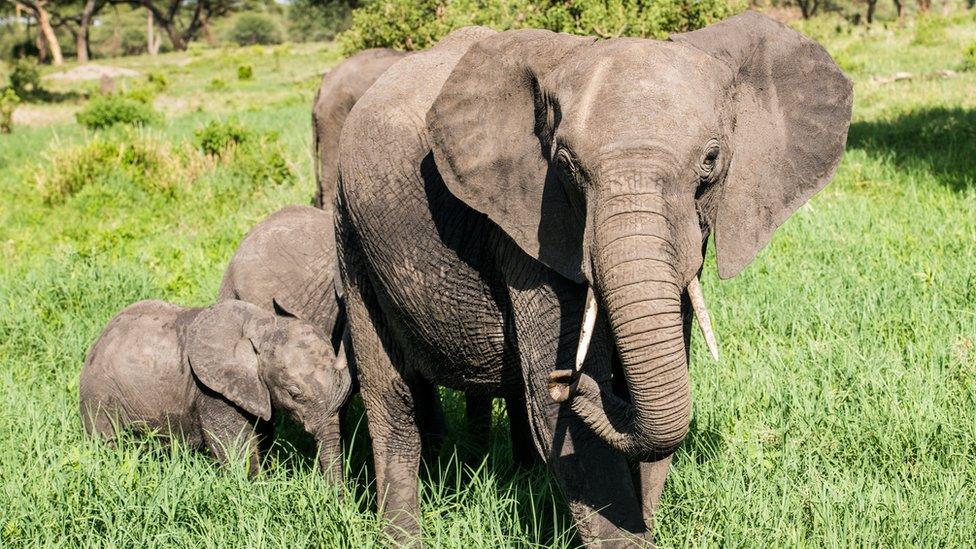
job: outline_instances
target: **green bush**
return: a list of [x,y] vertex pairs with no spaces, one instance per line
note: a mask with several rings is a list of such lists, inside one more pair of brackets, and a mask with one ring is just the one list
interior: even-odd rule
[[9,77],[10,81],[10,87],[22,100],[26,100],[33,96],[38,94],[42,89],[40,78],[40,71],[35,61],[29,58],[22,58],[15,62]]
[[49,161],[41,164],[34,176],[38,191],[46,203],[57,203],[77,193],[88,185],[108,182],[114,180],[123,182],[151,192],[170,192],[180,185],[184,185],[195,179],[201,164],[188,154],[174,149],[168,142],[137,132],[125,132],[111,137],[96,136],[85,143],[67,148],[60,146],[48,153]]
[[147,83],[154,87],[158,91],[162,91],[166,90],[169,86],[169,81],[166,75],[162,72],[152,71],[147,76]]
[[195,131],[195,143],[198,149],[210,156],[220,157],[232,147],[255,141],[258,137],[257,133],[234,120],[225,121],[212,120],[203,127]]
[[912,45],[929,46],[935,46],[944,43],[947,38],[947,34],[946,30],[947,22],[945,18],[939,15],[928,12],[926,13],[920,13],[915,20],[915,32],[912,41]]
[[238,45],[271,44],[277,44],[282,42],[281,32],[276,22],[266,15],[255,13],[243,13],[238,16],[229,34],[229,38]]
[[452,30],[467,25],[484,25],[500,30],[528,27],[544,28],[559,32],[607,37],[627,36],[665,38],[669,32],[682,32],[696,29],[739,12],[746,6],[743,0],[620,0],[609,2],[605,0],[548,0],[537,2],[526,0],[368,0],[363,6],[353,11],[351,27],[339,36],[340,46],[346,54],[370,47],[392,47],[405,50],[415,50],[429,47]]
[[222,91],[227,89],[228,85],[226,81],[218,77],[214,77],[207,85],[207,91]]
[[358,0],[334,0],[330,1],[312,0],[293,0],[289,5],[287,17],[288,35],[290,41],[297,42],[329,41],[334,39],[339,32],[348,28],[353,7],[359,4]]
[[253,80],[253,69],[251,65],[240,65],[237,70],[237,74],[238,80],[243,81]]
[[0,96],[0,133],[10,134],[13,126],[13,113],[17,106],[22,101],[12,88],[6,88]]
[[119,47],[123,55],[135,55],[147,53],[148,49],[146,31],[144,28],[140,28],[128,27],[123,30],[120,37]]
[[274,184],[281,184],[293,181],[296,176],[286,159],[277,133],[259,133],[235,120],[223,121],[214,120],[195,132],[195,146],[206,155],[220,160],[241,177],[251,182],[270,182]]
[[146,100],[146,97],[139,94],[132,95],[118,94],[96,96],[80,111],[75,115],[78,123],[90,129],[98,130],[118,125],[125,125],[140,126],[154,124],[161,121],[161,117]]
[[963,56],[962,70],[969,71],[976,71],[976,42],[972,42],[964,51]]

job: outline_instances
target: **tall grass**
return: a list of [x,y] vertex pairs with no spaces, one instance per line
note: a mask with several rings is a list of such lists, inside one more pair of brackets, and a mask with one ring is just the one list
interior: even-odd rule
[[[955,21],[936,45],[911,47],[912,28],[826,35],[826,46],[855,66],[856,106],[847,153],[832,185],[790,219],[752,266],[732,281],[718,282],[709,256],[704,279],[723,353],[722,363],[713,363],[696,338],[691,364],[695,419],[686,444],[677,452],[655,530],[661,546],[969,546],[976,537],[976,159],[975,73],[881,84],[870,77],[902,70],[918,72],[951,67],[976,36],[972,23]],[[211,163],[176,193],[163,193],[141,186],[137,177],[120,169],[48,204],[37,191],[35,173],[50,173],[60,157],[51,147],[83,147],[92,140],[74,124],[21,129],[0,138],[0,535],[1,546],[377,546],[384,542],[374,515],[368,439],[363,432],[360,405],[350,421],[361,426],[347,458],[348,492],[342,499],[315,474],[311,441],[287,424],[259,479],[247,481],[243,465],[218,468],[207,455],[153,441],[129,440],[113,447],[84,438],[77,412],[77,376],[87,348],[112,314],[135,299],[161,298],[196,306],[213,300],[223,267],[238,240],[254,222],[285,204],[307,202],[312,193],[308,113],[315,76],[296,68],[308,64],[308,53],[288,52],[264,59],[248,50],[258,65],[254,81],[237,82],[232,75],[234,52],[208,52],[198,57],[131,58],[120,62],[167,72],[173,81],[160,101],[186,105],[150,135],[176,150],[215,117],[231,111],[248,127],[280,133],[281,150],[297,176],[280,184],[258,183],[221,163]],[[446,392],[447,417],[456,434],[420,477],[425,536],[434,547],[573,546],[577,541],[555,483],[543,469],[524,473],[512,469],[501,407],[496,412],[497,433],[486,460],[457,461],[452,450],[466,447],[460,398]],[[196,111],[209,98],[203,88],[222,66],[233,88],[219,93],[218,107]]]

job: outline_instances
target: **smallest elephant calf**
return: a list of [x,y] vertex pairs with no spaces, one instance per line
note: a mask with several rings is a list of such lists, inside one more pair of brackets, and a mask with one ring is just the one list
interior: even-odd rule
[[338,411],[349,395],[352,384],[344,353],[337,358],[328,338],[316,327],[297,319],[279,316],[248,303],[231,299],[208,308],[186,308],[160,301],[141,301],[127,307],[111,320],[88,354],[81,373],[80,388],[81,413],[86,432],[111,440],[120,428],[182,438],[194,447],[207,447],[224,463],[230,450],[248,453],[251,475],[260,469],[257,434],[270,432],[273,408],[286,413],[317,439],[320,447],[320,464],[328,477],[337,480],[342,468]]

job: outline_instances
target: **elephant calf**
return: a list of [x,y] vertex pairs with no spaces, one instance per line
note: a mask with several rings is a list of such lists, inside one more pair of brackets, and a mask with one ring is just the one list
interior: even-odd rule
[[156,300],[133,303],[112,319],[89,352],[81,373],[80,388],[81,415],[87,433],[112,440],[119,428],[179,437],[194,447],[207,447],[224,463],[230,450],[247,451],[251,475],[260,470],[256,434],[268,432],[273,409],[285,412],[316,437],[321,447],[320,463],[327,475],[337,475],[340,465],[338,411],[349,395],[352,380],[343,354],[337,358],[328,339],[320,329],[302,321],[279,316],[248,303],[232,299],[207,308],[187,308]]

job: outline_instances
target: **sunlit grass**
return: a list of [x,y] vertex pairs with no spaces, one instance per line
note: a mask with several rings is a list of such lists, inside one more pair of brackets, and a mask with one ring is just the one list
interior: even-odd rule
[[[848,151],[832,185],[789,220],[754,264],[733,281],[719,282],[709,257],[704,281],[724,357],[715,364],[695,339],[692,366],[695,420],[689,438],[676,457],[658,519],[659,545],[797,546],[967,546],[976,538],[976,157],[976,73],[880,84],[872,76],[952,68],[976,34],[972,21],[955,21],[941,45],[910,47],[913,29],[889,28],[828,37],[827,47],[854,66],[856,104]],[[100,179],[59,203],[45,204],[32,177],[57,150],[92,139],[74,123],[28,128],[0,138],[0,508],[0,545],[219,546],[378,546],[383,541],[374,515],[368,444],[362,423],[348,458],[349,487],[343,500],[313,470],[311,441],[287,425],[259,480],[247,481],[243,465],[219,468],[205,454],[138,440],[112,447],[84,438],[77,412],[77,376],[86,351],[106,321],[120,308],[137,299],[162,298],[193,306],[211,301],[234,245],[252,224],[284,204],[307,203],[313,193],[309,117],[317,72],[336,59],[329,47],[306,46],[267,52],[223,50],[122,59],[119,65],[166,72],[171,86],[159,96],[169,119],[151,134],[182,148],[209,119],[233,117],[261,131],[276,131],[298,179],[283,186],[246,181],[233,171],[214,165],[179,192],[160,193],[122,177]],[[452,450],[467,443],[462,432],[448,442],[442,458],[421,475],[425,535],[433,546],[480,547],[576,544],[565,506],[544,469],[525,473],[513,470],[500,406],[490,454],[484,464],[457,462]],[[453,430],[462,431],[463,403],[450,393],[445,402]],[[256,69],[254,81],[237,82],[236,65],[244,59]],[[230,86],[213,94],[205,86],[218,75]]]

